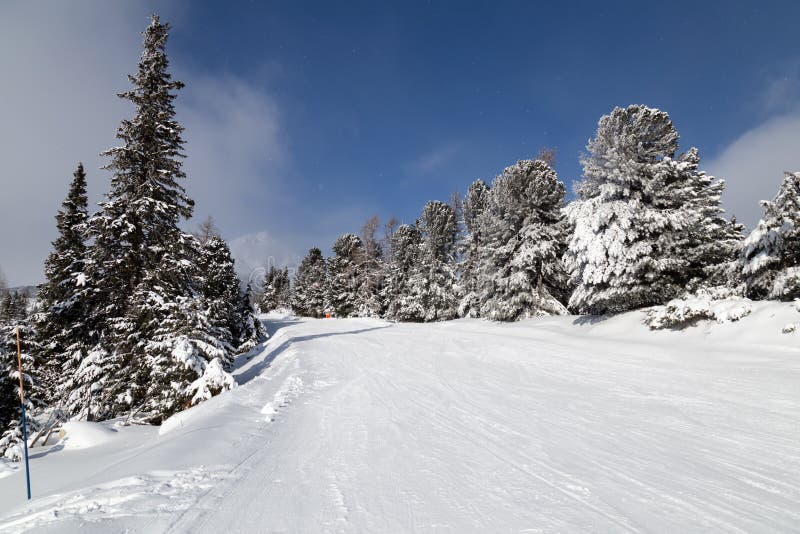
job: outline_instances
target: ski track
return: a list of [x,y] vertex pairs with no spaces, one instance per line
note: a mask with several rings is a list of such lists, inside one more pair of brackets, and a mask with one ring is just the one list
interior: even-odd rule
[[[593,329],[552,322],[500,325],[472,320],[432,325],[391,324],[375,320],[308,320],[284,322],[259,354],[239,361],[241,386],[171,420],[158,437],[116,454],[106,470],[88,476],[81,490],[57,491],[7,510],[0,521],[1,532],[328,532],[800,532],[800,390],[797,386],[800,351],[783,346],[749,345],[724,340],[712,343],[699,336],[624,339],[593,334]],[[175,454],[189,450],[172,472],[157,469],[175,463]],[[7,485],[12,476],[0,479],[0,493]],[[58,453],[42,458],[55,464]]]

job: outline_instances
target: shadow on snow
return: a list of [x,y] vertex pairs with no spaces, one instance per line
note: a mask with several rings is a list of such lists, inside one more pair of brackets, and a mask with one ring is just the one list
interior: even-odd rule
[[[274,348],[270,352],[262,361],[243,372],[234,375],[238,384],[243,385],[250,381],[271,366],[272,362],[292,344],[300,343],[311,340],[344,335],[351,335],[388,328],[392,325],[386,325],[341,332],[334,332],[294,337],[290,337]],[[285,321],[282,326],[295,323],[299,321]],[[282,321],[275,321],[275,323],[282,323]],[[276,332],[281,328],[279,327],[275,329]]]

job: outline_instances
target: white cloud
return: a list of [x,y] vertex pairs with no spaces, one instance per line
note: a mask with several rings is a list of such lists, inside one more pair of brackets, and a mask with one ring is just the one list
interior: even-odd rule
[[287,200],[282,185],[288,181],[282,178],[290,165],[290,157],[281,132],[279,107],[271,97],[250,82],[234,77],[183,76],[189,79],[177,114],[186,128],[186,154],[185,169],[188,175],[187,190],[196,202],[196,218],[200,220],[211,213],[227,236],[239,235],[253,230],[253,224],[263,224],[274,207]]
[[729,215],[735,215],[739,221],[751,228],[756,224],[761,215],[760,200],[770,199],[774,197],[783,178],[783,171],[800,171],[800,109],[782,116],[771,119],[743,134],[706,165],[710,173],[726,180],[726,189],[723,195],[723,203]]
[[458,154],[460,149],[458,145],[454,144],[446,144],[428,152],[420,156],[412,162],[408,167],[409,171],[413,174],[430,174],[443,168],[446,164],[454,159]]

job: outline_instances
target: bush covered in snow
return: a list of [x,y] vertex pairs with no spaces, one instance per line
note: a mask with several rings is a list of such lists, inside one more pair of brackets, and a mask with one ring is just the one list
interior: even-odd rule
[[691,325],[703,320],[713,320],[719,323],[736,321],[751,313],[751,301],[740,295],[734,290],[723,287],[702,288],[693,293],[687,294],[680,298],[674,299],[663,305],[652,308],[648,313],[644,322],[652,329],[681,328]]

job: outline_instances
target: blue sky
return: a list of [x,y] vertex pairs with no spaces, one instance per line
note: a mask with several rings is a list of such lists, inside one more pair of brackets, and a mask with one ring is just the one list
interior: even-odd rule
[[243,3],[194,9],[184,26],[175,27],[172,51],[187,56],[195,67],[255,79],[281,102],[298,175],[323,187],[331,200],[344,202],[354,195],[363,203],[413,216],[423,199],[444,196],[476,177],[489,178],[513,160],[533,156],[542,145],[559,147],[558,170],[565,181],[580,177],[578,157],[600,116],[616,105],[644,103],[670,111],[685,144],[697,145],[711,157],[741,133],[766,118],[765,81],[783,76],[798,60],[796,21],[800,19],[800,2],[750,2],[734,8],[730,2],[675,3],[670,9],[636,2],[492,3],[488,2],[308,3]]
[[[580,177],[579,157],[599,118],[617,105],[642,103],[668,110],[680,132],[682,148],[698,146],[709,170],[725,172],[729,183],[728,207],[751,226],[758,214],[757,199],[772,197],[786,165],[800,166],[794,147],[800,140],[800,49],[797,38],[800,3],[794,2],[589,2],[285,2],[166,2],[142,4],[76,2],[68,8],[42,3],[47,9],[12,2],[5,19],[28,30],[42,25],[41,37],[30,48],[31,62],[46,62],[73,49],[74,55],[56,61],[67,64],[83,50],[99,47],[105,53],[80,59],[86,79],[73,81],[63,103],[74,108],[84,92],[95,91],[92,131],[67,147],[49,176],[54,194],[39,214],[43,236],[66,186],[73,160],[90,160],[113,142],[113,129],[128,110],[112,96],[126,87],[125,73],[133,70],[147,13],[155,9],[174,25],[168,49],[177,75],[188,83],[179,103],[179,119],[187,125],[189,189],[198,199],[197,215],[214,214],[226,237],[254,249],[243,264],[274,255],[279,263],[295,258],[314,243],[325,249],[336,234],[356,230],[372,213],[412,221],[427,199],[446,199],[453,190],[463,191],[474,178],[490,179],[515,160],[533,157],[542,146],[556,146],[558,175],[569,184]],[[10,281],[25,283],[47,250],[48,235],[29,245],[32,260],[0,259]],[[26,85],[47,74],[12,79],[20,98],[29,98]],[[43,130],[60,129],[66,121],[50,114],[42,119]],[[97,170],[96,195],[107,190],[107,177]],[[748,146],[782,147],[750,153]]]

